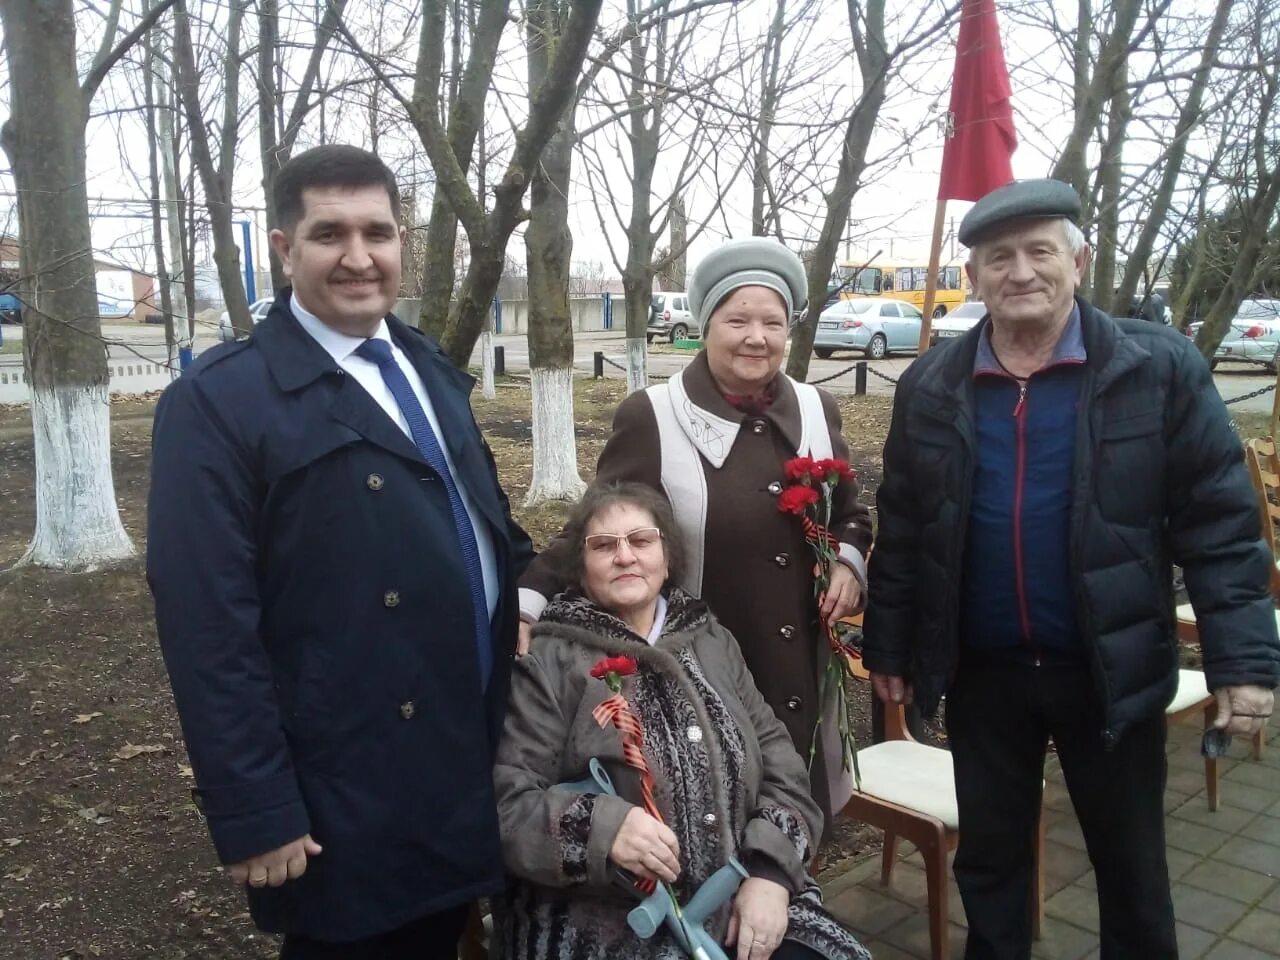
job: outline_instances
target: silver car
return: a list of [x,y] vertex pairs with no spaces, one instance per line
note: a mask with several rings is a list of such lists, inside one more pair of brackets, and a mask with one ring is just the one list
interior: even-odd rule
[[[1277,354],[1280,349],[1280,300],[1268,299],[1245,299],[1231,322],[1231,326],[1216,351],[1211,366],[1216,366],[1218,362],[1235,360],[1254,361],[1264,365],[1270,372],[1275,373],[1277,365]],[[1199,321],[1189,325],[1186,331],[1188,336],[1194,338],[1202,325]]]
[[655,337],[663,337],[673,343],[679,340],[699,337],[700,333],[689,306],[687,294],[681,291],[653,292],[646,333],[647,342],[652,343]]
[[[250,306],[250,316],[254,325],[265,318],[275,298],[271,297],[254,301]],[[229,342],[234,340],[236,335],[231,322],[228,312],[224,310],[219,316],[218,338],[220,342]]]
[[986,315],[987,311],[984,303],[979,300],[961,304],[944,316],[933,320],[931,327],[930,345],[935,346],[941,341],[960,337],[971,329]]
[[820,314],[813,350],[819,358],[828,359],[836,350],[862,350],[869,359],[881,359],[893,352],[914,352],[918,350],[922,316],[921,311],[910,303],[886,298],[869,297],[839,301]]

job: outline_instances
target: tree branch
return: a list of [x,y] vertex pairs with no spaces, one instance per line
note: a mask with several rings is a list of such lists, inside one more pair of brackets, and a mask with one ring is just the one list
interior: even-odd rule
[[[81,86],[81,90],[86,111],[93,98],[108,72],[147,32],[170,7],[174,4],[175,0],[159,0],[156,6],[141,18],[138,24],[113,47],[108,50],[106,39]],[[117,17],[120,0],[114,0],[113,4]],[[113,29],[108,36],[114,33]]]

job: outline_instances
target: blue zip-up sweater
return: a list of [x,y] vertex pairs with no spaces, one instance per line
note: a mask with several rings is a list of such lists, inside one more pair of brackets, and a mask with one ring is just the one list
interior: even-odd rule
[[968,520],[960,614],[961,646],[1025,661],[1084,661],[1086,653],[1077,629],[1070,571],[1069,530],[1077,414],[1086,358],[1078,309],[1074,309],[1049,364],[1022,382],[1001,368],[985,332],[979,343],[974,366],[975,427],[977,438],[972,505]]

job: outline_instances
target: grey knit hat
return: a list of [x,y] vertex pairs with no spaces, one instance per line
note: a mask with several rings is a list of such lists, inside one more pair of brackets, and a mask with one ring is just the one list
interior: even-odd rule
[[807,285],[804,267],[799,256],[778,241],[763,237],[749,237],[727,241],[702,259],[695,270],[688,291],[690,308],[703,336],[711,314],[732,291],[742,286],[759,285],[776,291],[785,302],[788,320],[798,307],[803,307],[807,301]]

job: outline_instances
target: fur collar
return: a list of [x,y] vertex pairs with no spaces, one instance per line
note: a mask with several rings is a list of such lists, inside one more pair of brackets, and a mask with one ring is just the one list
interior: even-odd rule
[[[635,633],[618,617],[602,609],[576,588],[570,588],[553,599],[542,613],[539,624],[569,626],[598,636],[600,640],[649,646],[646,640]],[[666,591],[667,614],[657,646],[684,646],[677,638],[707,624],[710,617],[708,608],[701,600],[693,597],[676,586],[669,586]],[[535,625],[534,636],[542,632]]]

